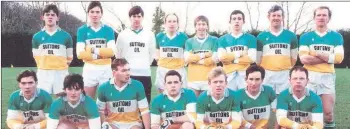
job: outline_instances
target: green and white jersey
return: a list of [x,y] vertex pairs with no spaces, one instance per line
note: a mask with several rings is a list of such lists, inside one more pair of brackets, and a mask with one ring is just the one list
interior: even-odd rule
[[217,58],[217,42],[218,38],[214,37],[215,36],[208,35],[205,39],[201,40],[196,37],[191,38],[186,41],[185,48],[185,52],[184,57],[185,55],[185,59],[188,62],[189,55],[192,54],[209,53],[207,52],[212,53],[210,57],[205,57],[209,59],[211,63],[212,61],[212,65],[206,65],[205,63],[205,59],[200,59],[204,62],[199,61],[195,63],[192,63],[188,64],[188,82],[190,83],[199,82],[203,82],[207,83],[207,77],[210,70],[216,66]]
[[197,120],[202,121],[203,121],[206,116],[209,120],[209,124],[217,124],[230,123],[230,119],[232,119],[232,121],[236,120],[240,121],[240,113],[241,111],[239,105],[239,101],[237,97],[235,92],[227,88],[226,88],[224,92],[224,96],[221,100],[217,100],[211,96],[211,90],[205,91],[198,97],[197,106]]
[[166,91],[162,94],[160,94],[152,101],[151,108],[150,113],[151,111],[151,124],[154,124],[159,125],[163,120],[168,119],[172,119],[186,115],[190,118],[193,123],[194,121],[196,110],[196,97],[193,91],[188,89],[181,89],[179,94],[178,96],[174,98],[170,97]]
[[[34,96],[29,100],[28,100],[23,96],[23,92],[20,90],[13,92],[10,96],[8,107],[7,116],[7,120],[8,127],[14,128],[19,124],[27,124],[31,123],[31,124],[40,122],[44,120],[46,120],[47,114],[49,110],[50,106],[52,102],[52,99],[49,93],[43,90],[38,88],[35,92]],[[42,126],[46,127],[46,124]]]
[[271,31],[264,31],[260,33],[257,37],[257,42],[258,57],[261,58],[260,61],[261,66],[268,70],[273,71],[289,70],[289,69],[295,65],[297,59],[298,51],[298,41],[296,35],[292,32],[283,28],[279,33],[274,33]]
[[51,34],[44,27],[42,30],[33,35],[32,42],[32,49],[33,55],[37,65],[38,69],[49,70],[64,70],[68,69],[68,62],[71,62],[73,58],[73,43],[71,35],[67,32],[61,29],[62,28],[57,28],[56,31]]
[[97,103],[99,111],[108,111],[109,113],[106,119],[108,122],[129,123],[137,122],[141,122],[140,116],[146,113],[149,113],[149,109],[148,102],[146,98],[144,88],[141,82],[133,79],[130,79],[128,83],[121,87],[118,87],[114,82],[114,77],[110,81],[106,82],[99,86],[97,93]]
[[344,58],[344,50],[343,46],[344,42],[342,35],[335,31],[329,30],[324,33],[323,34],[316,31],[312,31],[304,34],[300,37],[300,41],[299,56],[308,55],[315,56],[317,52],[318,53],[323,53],[328,55],[330,59],[326,62],[318,64],[308,65],[310,64],[305,64],[304,67],[310,71],[325,73],[335,73],[334,64],[340,64]]
[[271,110],[276,108],[276,95],[274,91],[271,87],[263,85],[262,84],[260,92],[255,96],[253,96],[248,92],[246,88],[238,90],[237,92],[237,96],[240,96],[239,101],[240,99],[240,109],[241,107],[243,117],[246,121],[251,122],[256,122],[254,121],[265,119],[263,120],[268,120],[270,116]]
[[177,32],[174,37],[169,38],[165,32],[161,32],[156,35],[156,49],[159,49],[159,55],[158,66],[163,67],[169,69],[178,69],[183,68],[185,64],[184,57],[184,53],[185,43],[188,38],[188,37],[185,33],[181,32]]
[[[78,127],[89,127],[89,120],[99,118],[99,112],[96,104],[94,100],[88,96],[82,95],[81,93],[79,102],[74,105],[69,102],[68,101],[66,96],[58,98],[52,103],[49,114],[49,120],[53,120],[57,121],[59,120],[68,121],[75,124]],[[50,125],[49,125],[47,126],[52,126]]]
[[306,89],[306,95],[299,99],[294,95],[293,96],[292,90],[293,89],[289,88],[280,93],[278,97],[277,104],[277,118],[278,120],[282,118],[286,117],[289,119],[298,123],[322,122],[323,122],[323,115],[322,102],[320,97],[316,94],[310,90]]
[[[110,26],[101,23],[100,27],[96,29],[91,26],[90,24],[86,24],[78,28],[77,33],[77,40],[76,49],[77,57],[82,60],[86,63],[96,65],[107,65],[111,64],[111,59],[109,58],[113,57],[116,51],[114,31]],[[95,48],[95,51],[96,52],[93,52],[93,55],[97,56],[97,55],[102,57],[98,59],[88,60],[82,57],[81,56],[82,52],[86,51],[86,47],[89,48]],[[99,52],[96,51],[97,50],[99,50]]]

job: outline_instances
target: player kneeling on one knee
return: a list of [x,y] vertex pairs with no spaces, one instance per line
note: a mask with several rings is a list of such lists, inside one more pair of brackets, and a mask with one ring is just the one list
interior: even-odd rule
[[47,129],[101,129],[101,123],[99,115],[97,106],[94,100],[88,96],[85,95],[83,77],[78,74],[72,74],[65,77],[64,82],[64,89],[65,95],[55,100],[52,104],[49,112],[48,127]]
[[195,119],[196,115],[196,98],[195,93],[191,90],[182,88],[182,79],[180,73],[174,70],[169,70],[166,74],[164,78],[164,87],[165,89],[162,94],[158,95],[152,102],[151,109],[151,128],[154,129],[194,129],[193,123]]
[[306,87],[309,80],[308,77],[308,72],[305,68],[300,66],[295,66],[290,71],[290,79],[291,87],[281,92],[282,93],[278,96],[277,103],[277,108],[276,115],[278,124],[284,128],[301,129],[323,129],[323,112],[321,98],[315,93],[307,88]]

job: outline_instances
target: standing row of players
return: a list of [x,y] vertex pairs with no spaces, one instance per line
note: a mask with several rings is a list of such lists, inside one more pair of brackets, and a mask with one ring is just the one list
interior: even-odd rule
[[[144,13],[141,7],[137,6],[132,7],[129,12],[131,27],[120,33],[115,44],[114,31],[108,26],[100,22],[103,12],[100,2],[91,2],[88,7],[89,22],[78,29],[76,51],[77,57],[85,62],[83,70],[84,88],[88,96],[95,97],[97,87],[112,77],[111,62],[111,57],[126,58],[130,64],[131,78],[139,81],[143,84],[148,102],[150,102],[151,86],[151,70],[150,65],[155,57],[158,62],[155,84],[161,94],[164,89],[164,76],[170,70],[174,70],[180,73],[184,86],[194,90],[197,97],[202,92],[207,90],[207,77],[209,72],[219,61],[223,63],[223,68],[228,78],[228,88],[237,90],[245,87],[245,70],[254,62],[266,69],[266,76],[263,83],[272,87],[276,94],[290,87],[288,83],[288,72],[295,64],[298,54],[298,41],[296,35],[282,27],[284,12],[280,6],[273,6],[268,12],[268,18],[270,22],[270,28],[255,37],[242,31],[242,27],[245,21],[244,13],[238,10],[232,12],[229,19],[231,27],[231,32],[219,38],[209,35],[209,20],[204,16],[198,16],[195,20],[196,36],[190,39],[183,33],[178,31],[179,20],[176,14],[169,14],[164,17],[165,31],[160,33],[155,37],[151,31],[143,29],[142,24]],[[334,127],[333,116],[333,110],[335,98],[335,77],[334,64],[342,61],[344,56],[343,39],[339,33],[329,30],[327,26],[332,14],[328,7],[322,6],[314,10],[314,18],[316,25],[316,30],[302,35],[300,39],[299,54],[300,60],[310,72],[310,81],[308,87],[322,97],[325,116],[325,127]],[[64,78],[68,73],[68,66],[73,56],[72,41],[71,36],[57,26],[58,12],[56,5],[47,5],[42,13],[45,26],[42,30],[33,36],[33,54],[38,67],[38,86],[50,93],[59,94],[63,92],[62,83]],[[184,66],[188,63],[188,73],[186,73]]]
[[274,90],[269,86],[262,84],[265,76],[265,71],[261,66],[253,65],[247,68],[245,80],[247,85],[246,88],[235,91],[228,88],[228,84],[227,75],[222,67],[217,67],[211,70],[208,75],[208,90],[204,92],[197,98],[192,90],[183,87],[182,77],[178,71],[171,70],[166,73],[164,79],[164,92],[155,97],[152,101],[150,110],[145,94],[144,88],[141,82],[130,78],[130,66],[126,59],[116,59],[112,62],[113,78],[108,81],[103,83],[98,89],[96,102],[90,97],[85,95],[83,77],[78,74],[72,74],[65,77],[63,90],[65,94],[52,102],[52,99],[48,92],[37,87],[37,77],[35,72],[26,70],[18,75],[17,79],[20,89],[11,94],[9,102],[8,114],[6,122],[9,128],[14,129],[41,129],[45,128],[52,129],[101,129],[101,123],[103,129],[191,129],[246,129],[267,129],[269,125],[270,115],[272,111],[276,112],[277,123],[284,128],[303,129],[323,129],[323,114],[321,98],[306,87],[309,80],[309,72],[303,67],[297,66],[292,68],[289,73],[289,81],[291,87],[281,92],[277,98]]

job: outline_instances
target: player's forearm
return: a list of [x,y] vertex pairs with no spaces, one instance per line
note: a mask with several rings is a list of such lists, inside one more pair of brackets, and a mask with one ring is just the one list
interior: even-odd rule
[[19,129],[23,128],[23,124],[24,125],[22,121],[13,119],[8,119],[6,122],[7,126],[11,129]]
[[313,122],[313,123],[312,127],[316,129],[323,129],[323,123],[319,122]]
[[143,129],[151,129],[150,126],[151,126],[150,122],[151,124],[150,117],[150,113],[146,113],[142,115],[142,118],[143,124],[145,128]]
[[222,56],[219,56],[219,60],[224,63],[228,63],[231,62],[236,58],[234,53],[230,53],[224,52],[220,54]]
[[254,62],[248,55],[245,55],[241,57],[238,59],[238,64],[250,64]]
[[241,125],[241,122],[239,121],[232,120],[229,124],[230,127],[232,127],[232,129],[239,129]]
[[112,48],[95,48],[94,50],[94,54],[101,56],[103,58],[110,58],[114,56],[114,53]]
[[312,65],[324,63],[328,63],[327,62],[317,57],[309,55],[304,55],[300,57],[300,59],[303,64]]
[[324,62],[328,62],[329,59],[329,55],[327,54],[320,53],[316,53],[316,57],[323,60]]
[[191,121],[187,115],[182,115],[184,116],[177,117],[172,120],[174,121],[172,122],[181,124],[187,122],[191,122]]
[[160,127],[160,125],[152,125],[151,129],[159,129]]
[[100,119],[101,123],[105,122],[106,120],[105,112],[103,111],[99,111]]

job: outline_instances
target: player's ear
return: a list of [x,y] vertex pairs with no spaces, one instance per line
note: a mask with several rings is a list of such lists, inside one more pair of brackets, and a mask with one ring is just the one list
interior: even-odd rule
[[44,20],[44,18],[42,14],[40,17],[40,20]]

